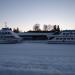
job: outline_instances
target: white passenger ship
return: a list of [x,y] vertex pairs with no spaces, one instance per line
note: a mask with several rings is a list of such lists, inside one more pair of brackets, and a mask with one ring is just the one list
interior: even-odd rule
[[9,28],[2,28],[0,31],[0,44],[12,43],[16,43],[21,42],[21,38]]
[[55,33],[48,38],[48,43],[51,44],[75,44],[75,30],[65,30],[58,33]]

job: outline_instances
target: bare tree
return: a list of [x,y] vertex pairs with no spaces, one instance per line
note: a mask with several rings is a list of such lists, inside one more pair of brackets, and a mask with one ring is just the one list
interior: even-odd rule
[[17,28],[16,30],[14,27],[13,32],[19,33],[20,31],[18,27]]
[[51,31],[52,26],[50,25],[48,25],[47,28],[48,31]]
[[57,30],[59,33],[60,29],[59,24],[57,27]]
[[54,25],[54,31],[57,31],[57,27],[58,26]]
[[59,25],[54,25],[53,27],[53,31],[58,31],[59,33],[60,29]]
[[40,31],[41,29],[40,28],[40,24],[35,24],[33,27],[33,31]]
[[48,28],[47,30],[48,26],[46,25],[44,25],[43,28],[44,31],[48,31]]

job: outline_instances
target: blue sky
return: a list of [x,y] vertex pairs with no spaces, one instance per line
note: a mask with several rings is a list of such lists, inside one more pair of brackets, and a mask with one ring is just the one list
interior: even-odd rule
[[41,26],[42,29],[43,24],[52,24],[50,25],[56,24],[60,25],[61,29],[75,29],[75,0],[0,0],[0,27],[3,27],[4,26],[4,22],[7,22],[8,26],[12,28],[14,28],[19,27],[20,29],[21,30],[26,31],[32,29],[33,25],[37,23],[39,23]]

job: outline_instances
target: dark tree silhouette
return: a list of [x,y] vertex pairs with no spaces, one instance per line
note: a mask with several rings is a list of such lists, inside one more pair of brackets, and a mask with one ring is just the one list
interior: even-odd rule
[[33,31],[41,31],[40,26],[39,24],[35,24],[33,27]]
[[52,31],[55,31],[53,32],[57,31],[56,25],[54,25]]
[[8,28],[11,30],[12,32],[12,28]]
[[60,32],[60,29],[59,25],[54,25],[52,31],[56,32]]
[[57,27],[57,30],[59,33],[60,29],[59,24]]
[[16,30],[14,27],[13,32],[18,33],[20,32],[18,26]]

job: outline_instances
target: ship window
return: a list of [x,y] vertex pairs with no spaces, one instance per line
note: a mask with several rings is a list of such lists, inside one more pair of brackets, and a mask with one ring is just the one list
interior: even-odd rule
[[4,37],[9,38],[11,36],[6,36]]
[[62,34],[65,35],[65,33]]
[[10,32],[6,32],[6,34],[10,34]]
[[70,38],[67,38],[67,40],[70,40]]
[[69,33],[66,33],[66,35],[69,35]]
[[7,34],[7,32],[3,33],[6,34]]
[[14,36],[10,36],[10,38],[14,38]]
[[59,39],[62,40],[62,38]]
[[75,33],[74,34],[75,36]]
[[5,36],[5,38],[9,38],[9,36]]
[[66,38],[62,38],[65,40],[66,40]]
[[10,32],[7,33],[10,34]]
[[74,38],[71,38],[72,41]]
[[73,33],[70,33],[70,35],[73,35]]
[[56,40],[59,40],[59,38],[56,38]]
[[6,35],[5,38],[8,38]]

